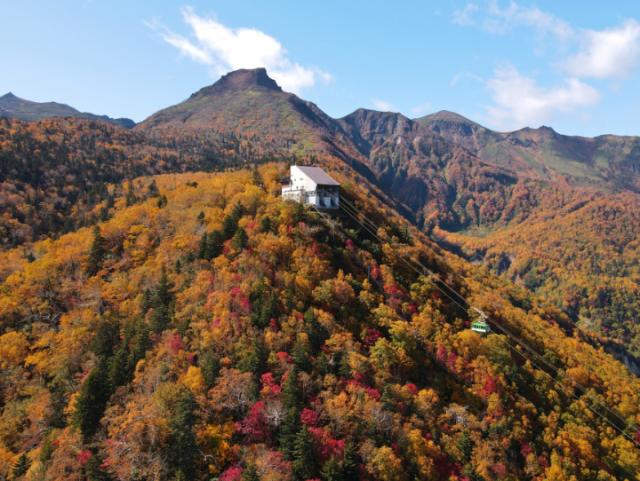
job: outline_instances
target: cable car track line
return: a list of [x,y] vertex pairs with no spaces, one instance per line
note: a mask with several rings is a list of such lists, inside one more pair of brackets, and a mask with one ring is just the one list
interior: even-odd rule
[[[561,368],[553,365],[548,361],[533,348],[505,327],[499,324],[495,321],[491,322],[496,326],[507,336],[511,338],[525,349],[535,356],[549,369],[556,375]],[[620,413],[616,412],[601,402],[593,399],[589,394],[589,390],[578,382],[574,383],[594,405],[600,406],[608,412],[612,417],[616,419],[619,424],[624,425],[626,429],[637,430],[637,424],[630,425]],[[445,286],[451,292],[457,296],[466,306],[466,307],[457,302],[455,303],[468,314],[467,309],[474,308],[463,295],[440,279],[436,278],[435,280]],[[437,276],[432,270],[425,266],[418,260],[413,260],[419,265],[429,272]],[[353,210],[357,212],[357,208],[353,206],[350,202],[345,201]],[[363,214],[370,224],[375,227],[375,224]],[[479,313],[484,314],[481,310],[475,308]],[[640,443],[633,442],[640,447]],[[379,237],[376,236],[379,241],[381,241]],[[450,300],[451,296],[447,295]],[[443,292],[441,288],[438,289]]]
[[[640,447],[638,442],[617,425],[597,411],[593,406],[601,406],[626,429],[635,429],[635,426],[631,426],[618,414],[602,403],[594,400],[588,395],[588,390],[576,382],[576,386],[582,391],[583,396],[579,397],[573,392],[568,392],[564,384],[555,377],[560,369],[550,363],[534,349],[521,339],[516,336],[509,330],[495,321],[490,322],[508,338],[511,338],[516,344],[537,358],[543,364],[554,372],[553,376],[538,363],[508,343],[512,350],[516,351],[520,356],[529,361],[558,385],[562,387],[562,392],[567,396],[585,402],[584,398],[592,404],[585,403],[586,407],[594,414],[612,427],[636,447]],[[420,262],[412,259],[411,262],[398,253],[398,257],[419,275],[424,275],[424,272],[415,267],[414,262],[431,274],[435,276],[434,283],[436,288],[468,315],[468,309],[473,307],[464,296],[439,278],[437,274]],[[360,225],[381,244],[385,242],[377,234],[378,226],[366,216],[362,214],[364,221],[360,220],[358,214],[358,209],[345,199],[341,199],[340,209]],[[449,292],[454,294],[462,303],[455,299],[441,287],[437,283],[443,284]],[[370,226],[364,223],[368,222]]]

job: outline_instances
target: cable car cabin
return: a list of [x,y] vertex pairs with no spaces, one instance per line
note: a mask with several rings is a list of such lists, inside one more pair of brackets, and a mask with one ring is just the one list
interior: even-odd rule
[[476,320],[471,323],[471,330],[477,332],[481,334],[487,334],[491,332],[491,329],[488,323],[488,316],[481,310],[475,307],[472,307],[472,311],[474,311],[478,316]]
[[473,321],[471,325],[471,329],[476,332],[483,334],[487,334],[491,332],[491,329],[489,325],[486,321],[482,320],[477,320],[479,321]]
[[331,177],[322,169],[318,167],[300,166],[291,166],[290,171],[290,184],[282,187],[282,198],[292,200],[321,209],[338,209],[340,205],[340,201],[339,192],[340,184]]

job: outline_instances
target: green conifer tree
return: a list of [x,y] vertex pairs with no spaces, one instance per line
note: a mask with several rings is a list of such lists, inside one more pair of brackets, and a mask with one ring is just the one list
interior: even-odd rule
[[182,389],[179,393],[174,401],[174,409],[169,422],[170,438],[167,447],[167,457],[168,465],[175,469],[174,476],[183,476],[182,479],[191,480],[195,478],[195,457],[198,451],[195,433],[193,430],[196,420],[195,414],[197,405],[190,391],[186,389]]
[[355,444],[350,441],[346,443],[343,455],[342,466],[342,475],[344,480],[346,481],[359,479],[359,458],[357,450]]
[[219,373],[220,369],[220,363],[219,358],[216,354],[212,349],[207,349],[201,354],[199,363],[205,384],[209,388],[214,385]]
[[235,249],[240,250],[246,248],[248,244],[248,237],[246,231],[240,227],[236,231],[232,239],[232,245]]
[[158,333],[161,332],[167,328],[173,315],[174,294],[171,291],[172,286],[170,282],[165,269],[163,269],[159,282],[153,294],[151,303],[154,310],[151,318],[151,322],[153,331]]
[[302,426],[296,435],[294,443],[294,448],[292,464],[292,470],[294,477],[297,481],[305,481],[317,477],[319,467],[314,453],[313,440],[306,426]]
[[93,230],[93,239],[88,259],[86,273],[91,277],[96,275],[101,269],[107,252],[106,245],[106,239],[101,234],[99,226],[95,226]]
[[104,412],[108,400],[111,394],[111,387],[106,362],[102,359],[93,369],[82,385],[77,399],[73,416],[74,425],[79,429],[86,443],[96,431],[99,426],[100,420]]
[[24,452],[18,459],[14,465],[12,469],[12,476],[14,480],[16,480],[25,474],[28,470],[30,465],[30,461]]

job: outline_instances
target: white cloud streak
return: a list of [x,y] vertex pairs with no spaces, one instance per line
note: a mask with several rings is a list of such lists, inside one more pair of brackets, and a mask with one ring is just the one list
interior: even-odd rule
[[562,85],[546,88],[540,87],[535,79],[524,76],[512,66],[497,69],[487,84],[492,94],[494,105],[487,108],[489,120],[496,128],[510,130],[527,126],[538,126],[556,118],[560,114],[565,114],[573,112],[577,109],[595,104],[600,98],[598,91],[576,78],[566,78]]
[[640,23],[633,19],[628,19],[619,26],[599,31],[587,30],[583,32],[582,50],[567,60],[566,67],[570,74],[577,77],[610,78],[618,78],[628,76],[640,61]]
[[387,101],[379,99],[372,99],[372,104],[376,110],[387,112],[394,111],[395,109],[394,105],[391,103]]
[[463,26],[475,26],[492,33],[499,34],[507,33],[517,27],[523,26],[532,28],[541,34],[550,34],[559,38],[567,38],[573,35],[573,28],[565,21],[535,7],[525,7],[513,1],[504,6],[495,0],[491,0],[485,6],[481,6],[476,3],[469,3],[463,8],[454,12],[453,19],[454,23]]
[[326,82],[332,81],[330,74],[314,67],[306,67],[289,59],[286,49],[277,39],[259,30],[252,28],[229,28],[213,18],[197,15],[191,7],[186,7],[181,10],[183,19],[191,31],[191,38],[178,34],[155,22],[147,23],[150,27],[158,31],[166,43],[176,48],[180,53],[194,61],[209,67],[213,75],[218,76],[235,69],[265,67],[270,75],[286,90],[297,93],[303,89],[315,85],[318,80]]
[[[524,6],[513,0],[503,4],[497,0],[491,0],[481,3],[470,2],[463,8],[454,12],[453,23],[463,26],[472,26],[497,35],[507,34],[518,28],[529,28],[541,36],[551,36],[561,45],[564,52],[574,52],[549,65],[555,76],[559,78],[553,86],[541,87],[536,79],[524,76],[512,66],[495,70],[492,78],[485,82],[492,95],[493,105],[487,107],[488,121],[498,128],[511,129],[548,122],[560,115],[574,112],[597,103],[601,97],[597,89],[582,81],[587,78],[608,79],[628,77],[640,63],[640,23],[634,19],[627,19],[617,26],[601,30],[580,29],[555,16],[536,7]],[[454,87],[463,76],[455,75],[449,85]]]
[[415,116],[419,116],[424,115],[430,112],[432,108],[432,106],[431,102],[425,102],[423,103],[415,106],[411,108],[411,114]]

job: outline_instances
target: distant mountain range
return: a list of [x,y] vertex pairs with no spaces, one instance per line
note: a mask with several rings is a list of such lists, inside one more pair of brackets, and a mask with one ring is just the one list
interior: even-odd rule
[[55,102],[36,102],[20,98],[10,92],[0,97],[0,117],[13,118],[28,121],[40,120],[45,118],[60,117],[71,117],[105,121],[126,128],[131,128],[136,124],[133,120],[126,118],[121,118],[115,119],[107,116],[81,112],[68,105]]
[[640,137],[606,135],[593,138],[562,135],[547,127],[504,133],[491,130],[455,113],[443,111],[413,120],[401,114],[360,109],[340,119],[332,119],[314,104],[282,91],[263,69],[230,72],[213,85],[200,89],[183,102],[156,113],[135,127],[137,131],[174,138],[209,132],[227,132],[251,138],[255,144],[276,144],[297,155],[327,155],[339,158],[364,175],[398,203],[396,207],[445,246],[530,289],[568,312],[579,326],[623,343],[625,351],[640,355],[640,326],[630,319],[640,319],[640,265],[640,247],[634,239],[640,238]]
[[[315,162],[324,158],[338,159],[345,170],[354,169],[370,181],[371,185],[388,196],[395,208],[446,247],[539,294],[568,313],[578,325],[624,345],[625,351],[640,355],[640,264],[640,244],[640,138],[610,135],[591,138],[562,135],[547,127],[505,133],[495,132],[457,114],[444,111],[413,120],[401,114],[361,109],[335,120],[312,103],[284,91],[261,69],[232,71],[212,85],[204,87],[179,104],[161,110],[135,126],[128,137],[117,134],[128,151],[140,147],[126,155],[137,159],[136,172],[145,173],[142,163],[149,162],[149,172],[196,170],[223,161],[225,149],[239,158]],[[35,104],[53,106],[51,115],[63,115],[60,104]],[[0,104],[17,102],[5,96]],[[216,148],[207,150],[206,144],[216,141]],[[33,176],[28,163],[24,165],[26,174]],[[110,174],[103,177],[110,182],[117,177]],[[85,152],[87,160],[93,158],[93,152]]]
[[[406,156],[406,162],[432,155],[440,157],[455,153],[500,169],[508,169],[523,177],[540,180],[566,180],[569,184],[611,190],[632,190],[640,193],[640,137],[605,135],[593,138],[561,135],[548,127],[528,128],[506,133],[493,131],[455,113],[443,111],[412,120],[401,114],[360,109],[340,119],[333,119],[312,103],[284,91],[268,76],[265,69],[235,71],[224,76],[217,82],[194,93],[185,101],[155,113],[137,126],[139,130],[181,133],[200,131],[232,131],[245,135],[257,134],[290,139],[292,150],[303,151],[340,147],[342,153],[359,160],[367,159],[371,163],[381,150],[393,157]],[[312,139],[320,141],[313,145],[307,143]]]

